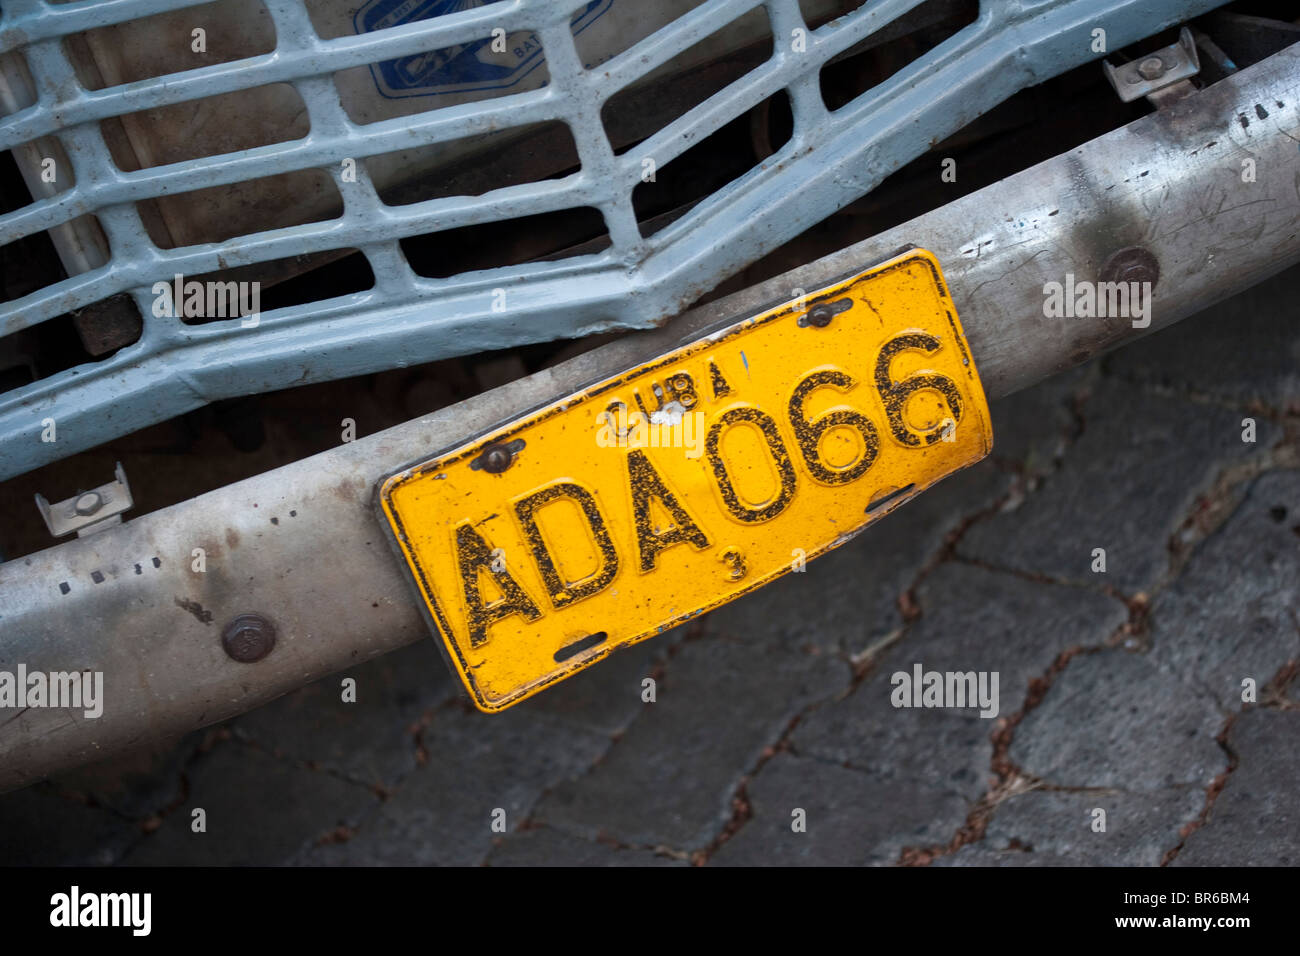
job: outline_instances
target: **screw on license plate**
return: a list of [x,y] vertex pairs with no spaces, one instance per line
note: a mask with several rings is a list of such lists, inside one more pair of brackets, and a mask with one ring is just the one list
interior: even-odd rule
[[501,474],[510,467],[515,457],[525,446],[524,440],[517,439],[505,444],[497,443],[486,446],[481,454],[470,462],[470,468],[474,470],[481,470],[491,474]]
[[850,309],[852,305],[851,299],[843,298],[832,302],[824,302],[818,303],[811,308],[798,320],[798,324],[803,327],[812,326],[822,328],[830,324],[834,316]]

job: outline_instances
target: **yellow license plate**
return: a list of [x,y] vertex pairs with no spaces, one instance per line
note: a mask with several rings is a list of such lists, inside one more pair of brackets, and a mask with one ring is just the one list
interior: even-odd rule
[[480,711],[498,712],[610,654],[753,590],[851,538],[865,526],[946,475],[982,459],[993,447],[987,403],[937,261],[924,250],[913,250],[848,280],[732,325],[387,478],[380,487],[380,505],[447,654]]

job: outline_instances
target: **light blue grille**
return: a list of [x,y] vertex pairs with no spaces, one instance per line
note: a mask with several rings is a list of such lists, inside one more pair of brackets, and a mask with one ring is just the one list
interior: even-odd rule
[[[77,182],[70,189],[0,216],[0,245],[93,213],[112,248],[109,262],[0,306],[0,337],[123,292],[132,295],[145,320],[140,341],[107,357],[0,395],[0,478],[9,476],[218,399],[434,360],[449,356],[619,328],[645,328],[673,315],[713,286],[876,186],[884,177],[1016,91],[1094,58],[1092,30],[1104,28],[1112,50],[1218,5],[1219,0],[1016,0],[983,3],[978,21],[839,110],[828,112],[818,87],[821,66],[920,4],[922,0],[870,0],[855,12],[807,33],[806,50],[792,49],[793,31],[806,29],[797,0],[709,0],[592,71],[583,68],[569,23],[588,0],[512,0],[339,39],[320,40],[300,0],[264,0],[276,29],[276,48],[268,54],[93,91],[80,86],[61,40],[82,31],[195,5],[195,0],[99,0],[55,5],[33,0],[5,0],[0,18],[0,53],[22,52],[36,85],[37,102],[0,120],[0,148],[55,135],[74,162]],[[363,125],[350,121],[331,77],[337,71],[482,39],[495,28],[537,31],[551,81],[542,88]],[[341,162],[543,121],[562,121],[572,133],[582,168],[563,178],[399,206],[384,205],[359,161],[355,179],[343,176]],[[115,167],[98,124],[102,119],[279,82],[292,83],[309,111],[310,133],[303,139],[130,172]],[[195,326],[151,315],[154,282],[340,248],[361,250],[376,277],[373,290],[263,313],[256,329],[235,320]],[[202,245],[162,250],[149,239],[135,202],[312,167],[329,172],[344,201],[336,219]],[[622,156],[616,155],[601,123],[602,103],[729,22],[758,7],[766,8],[774,41],[770,58]],[[776,154],[647,239],[639,231],[631,200],[648,157],[660,168],[722,126],[783,89],[793,105],[794,135]],[[405,237],[577,207],[595,207],[603,215],[611,245],[596,254],[431,279],[414,274],[398,243]],[[43,420],[57,423],[57,442],[41,442]]]

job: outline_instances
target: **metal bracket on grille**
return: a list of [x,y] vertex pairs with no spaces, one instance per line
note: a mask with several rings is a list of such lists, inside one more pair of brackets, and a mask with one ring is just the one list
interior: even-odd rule
[[1115,67],[1107,61],[1103,64],[1107,78],[1123,102],[1130,102],[1157,92],[1196,75],[1200,69],[1197,48],[1190,31],[1186,26],[1180,30],[1178,42],[1160,49],[1148,55]]
[[35,495],[36,504],[52,536],[61,537],[75,531],[79,537],[100,531],[121,522],[121,514],[133,507],[133,499],[120,461],[115,467],[115,480],[91,490],[80,493],[51,505],[47,499],[39,493]]

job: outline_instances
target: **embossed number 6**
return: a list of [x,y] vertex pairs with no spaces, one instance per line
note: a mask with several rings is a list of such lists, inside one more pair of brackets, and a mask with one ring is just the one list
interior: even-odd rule
[[935,389],[945,398],[951,410],[954,423],[961,421],[963,406],[956,384],[949,378],[936,372],[919,372],[896,382],[892,382],[890,369],[893,358],[901,351],[916,350],[930,354],[942,347],[938,338],[925,332],[912,332],[899,335],[890,340],[881,348],[876,365],[875,376],[876,386],[882,399],[892,434],[903,444],[910,446],[930,445],[943,438],[946,424],[943,420],[925,432],[914,432],[904,423],[903,412],[908,398],[915,392],[922,389]]
[[[804,419],[804,403],[808,395],[817,388],[827,386],[846,391],[856,384],[850,376],[838,370],[822,370],[808,375],[796,387],[789,403],[789,417],[803,458],[812,476],[818,481],[829,484],[841,484],[849,482],[863,475],[874,461],[879,449],[878,433],[872,422],[859,412],[846,408],[835,408],[812,423]],[[830,469],[820,459],[819,446],[822,435],[835,426],[850,426],[861,434],[864,444],[862,458],[845,469]]]

